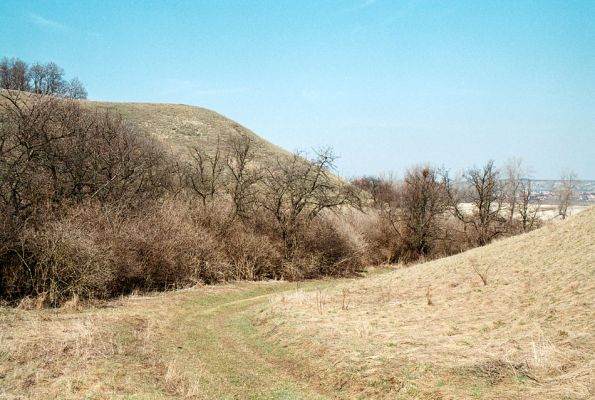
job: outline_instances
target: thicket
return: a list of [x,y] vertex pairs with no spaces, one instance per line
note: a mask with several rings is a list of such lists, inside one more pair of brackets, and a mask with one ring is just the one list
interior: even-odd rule
[[541,223],[539,215],[540,204],[533,199],[531,180],[526,177],[527,171],[522,168],[520,160],[511,160],[505,167],[505,174],[496,168],[493,161],[489,161],[482,167],[475,167],[465,170],[458,179],[454,180],[449,177],[448,171],[427,165],[417,166],[407,170],[401,183],[389,178],[365,177],[354,179],[351,183],[369,193],[370,208],[376,215],[376,224],[366,233],[371,246],[376,246],[378,254],[384,252],[390,261],[406,263],[452,255],[471,248],[484,245],[499,237],[515,235],[538,227]]
[[355,233],[342,232],[333,216],[342,207],[359,207],[359,198],[351,186],[332,175],[333,152],[323,150],[309,160],[302,155],[279,157],[274,163],[259,159],[255,143],[247,135],[238,135],[226,146],[221,145],[210,155],[195,147],[182,161],[167,152],[157,141],[134,130],[116,114],[89,110],[74,100],[9,90],[0,94],[0,297],[11,302],[26,296],[41,296],[54,306],[75,295],[87,298],[104,298],[136,290],[159,290],[238,279],[300,279],[331,275],[352,274],[365,263],[365,252]]
[[158,141],[133,129],[117,113],[91,110],[73,99],[16,90],[1,90],[0,95],[0,300],[13,301],[32,295],[56,306],[73,296],[88,298],[106,298],[139,290],[162,290],[230,280],[295,279],[351,275],[366,265],[387,262],[407,263],[452,254],[487,243],[495,238],[532,229],[538,225],[537,208],[530,203],[531,184],[518,169],[502,177],[491,161],[481,168],[468,169],[459,180],[451,180],[446,171],[429,166],[412,167],[401,182],[368,176],[347,183],[333,174],[335,156],[329,148],[309,156],[305,154],[281,155],[273,160],[260,158],[261,150],[250,136],[242,134],[220,141],[214,150],[206,153],[202,147],[190,148],[187,155],[172,155]]

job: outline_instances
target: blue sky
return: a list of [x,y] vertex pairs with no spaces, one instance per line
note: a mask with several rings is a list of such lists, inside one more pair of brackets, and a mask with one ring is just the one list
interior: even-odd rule
[[63,67],[69,77],[77,76],[86,84],[91,100],[184,103],[210,108],[234,119],[274,143],[291,150],[331,145],[340,156],[338,167],[343,176],[402,171],[411,164],[430,162],[455,171],[493,159],[501,166],[509,157],[521,157],[539,178],[557,178],[563,169],[574,169],[583,179],[595,179],[595,1],[532,1],[418,1],[408,0],[276,1],[47,1],[1,0],[0,5],[0,56],[15,56],[27,61],[54,61]]

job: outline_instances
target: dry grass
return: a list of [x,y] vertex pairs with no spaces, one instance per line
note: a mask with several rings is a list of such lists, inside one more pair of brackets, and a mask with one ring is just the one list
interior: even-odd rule
[[176,104],[130,103],[100,102],[84,101],[91,109],[110,110],[121,114],[125,120],[137,127],[143,132],[157,138],[182,156],[187,156],[189,147],[200,146],[206,153],[214,153],[219,138],[224,149],[231,144],[232,138],[237,138],[243,134],[253,139],[257,150],[264,160],[274,161],[276,156],[290,156],[287,151],[263,139],[248,129],[233,121],[213,111],[198,107]]
[[[584,399],[595,397],[594,381],[595,355],[595,302],[595,209],[591,208],[564,222],[548,226],[528,234],[507,239],[454,256],[320,291],[284,294],[271,302],[268,312],[260,317],[260,333],[271,342],[286,348],[298,360],[318,370],[321,377],[331,381],[344,397],[411,398]],[[476,271],[489,271],[486,286]]]
[[0,308],[0,399],[180,399],[202,399],[321,398],[316,392],[285,371],[280,360],[264,351],[252,336],[252,326],[245,312],[261,306],[272,293],[288,290],[293,284],[274,282],[261,282],[204,286],[173,292],[139,296],[134,295],[92,306],[77,304],[78,308],[44,309]]
[[[595,208],[560,223],[452,257],[376,275],[368,278],[287,283],[243,283],[209,286],[148,296],[131,296],[92,307],[73,299],[61,309],[41,309],[44,298],[23,300],[20,308],[0,308],[0,399],[77,398],[193,398],[197,399],[242,398],[378,398],[437,399],[483,398],[490,399],[585,399],[593,397],[594,342],[594,290],[595,243],[592,236],[595,226]],[[489,266],[488,285],[484,285],[474,269],[485,271]]]
[[163,310],[152,310],[154,315],[148,315],[139,308],[157,300],[158,296],[142,298],[142,303],[133,296],[125,300],[110,303],[98,308],[79,309],[80,305],[73,309],[67,306],[57,309],[26,310],[22,308],[0,308],[0,398],[13,399],[29,398],[33,399],[50,398],[71,399],[86,398],[114,398],[134,395],[138,398],[153,398],[168,397],[172,392],[164,382],[168,381],[166,361],[157,354],[155,335],[163,325]]

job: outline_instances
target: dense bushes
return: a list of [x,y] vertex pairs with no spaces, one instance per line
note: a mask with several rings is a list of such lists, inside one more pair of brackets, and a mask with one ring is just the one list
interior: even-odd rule
[[[278,253],[268,239],[233,225],[222,231],[224,220],[215,221],[212,215],[208,222],[185,201],[167,199],[162,202],[145,205],[142,211],[136,212],[96,202],[71,207],[58,218],[45,221],[38,227],[24,229],[21,238],[21,250],[14,252],[12,263],[6,263],[12,269],[5,272],[3,285],[6,297],[15,298],[27,294],[47,293],[52,303],[57,303],[75,294],[85,297],[107,297],[135,290],[160,290],[191,285],[201,282],[211,283],[232,279],[253,279],[265,276],[279,264]],[[215,223],[221,224],[213,229]]]
[[361,264],[361,249],[328,219],[320,219],[301,232],[300,245],[292,259],[283,257],[283,244],[277,237],[257,232],[242,220],[229,218],[229,209],[206,215],[187,198],[167,198],[157,202],[153,202],[136,211],[96,201],[70,206],[57,217],[47,219],[36,226],[25,226],[19,237],[18,245],[3,255],[2,287],[4,299],[16,299],[29,295],[46,295],[52,304],[58,304],[75,294],[81,297],[104,298],[136,290],[161,290],[184,287],[201,283],[216,283],[228,280],[259,279],[300,279],[331,275],[343,275],[353,273]]
[[[296,279],[351,275],[365,265],[387,262],[410,262],[452,254],[485,243],[500,234],[533,228],[535,215],[528,206],[529,192],[524,193],[516,208],[524,218],[501,219],[503,196],[492,165],[467,172],[467,186],[455,186],[444,172],[427,166],[409,169],[402,184],[376,178],[362,178],[349,185],[331,173],[335,157],[329,149],[309,157],[298,154],[263,160],[251,137],[239,133],[207,155],[201,148],[190,149],[188,155],[170,155],[159,142],[132,129],[119,115],[89,110],[74,100],[10,90],[0,92],[0,299],[14,301],[27,296],[39,296],[54,306],[71,297],[106,298],[137,290],[161,290],[229,280]],[[475,207],[468,213],[459,206],[466,200]]]
[[[541,224],[538,217],[539,204],[532,204],[530,181],[522,177],[522,173],[509,174],[504,180],[491,160],[484,167],[467,169],[458,181],[452,181],[445,170],[429,166],[418,166],[408,170],[402,182],[374,177],[355,178],[353,184],[369,193],[371,213],[376,216],[376,223],[366,234],[372,246],[376,247],[378,252],[389,250],[389,261],[406,263],[451,255],[478,246],[482,246],[499,237],[517,234],[536,228]],[[517,160],[514,168],[520,172]]]
[[193,156],[178,162],[155,141],[131,129],[119,116],[87,110],[74,101],[4,90],[0,104],[0,201],[2,233],[0,240],[0,297],[13,301],[25,296],[42,296],[55,305],[74,295],[85,298],[104,298],[136,290],[158,290],[240,279],[297,279],[350,274],[362,265],[362,247],[339,229],[333,211],[341,205],[356,204],[354,195],[348,187],[328,172],[333,156],[324,152],[310,164],[300,156],[277,160],[274,167],[264,167],[249,137],[239,135],[228,149],[219,148],[216,155],[201,154],[200,149],[192,149]]

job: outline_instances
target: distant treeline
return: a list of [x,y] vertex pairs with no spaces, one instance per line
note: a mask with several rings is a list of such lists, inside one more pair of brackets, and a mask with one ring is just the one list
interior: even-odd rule
[[46,95],[65,97],[75,99],[87,99],[87,92],[83,84],[76,77],[68,81],[64,78],[64,70],[56,64],[51,62],[45,64],[35,63],[29,66],[27,63],[17,58],[7,58],[5,57],[0,60],[0,89],[16,90]]

